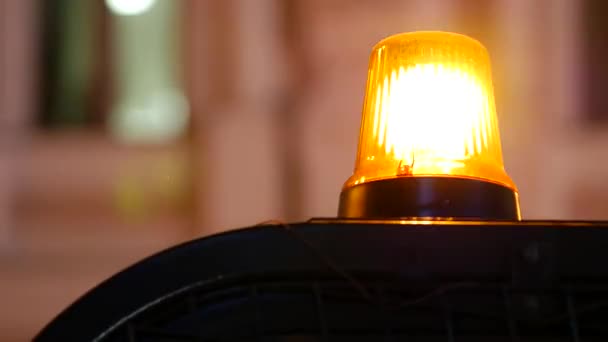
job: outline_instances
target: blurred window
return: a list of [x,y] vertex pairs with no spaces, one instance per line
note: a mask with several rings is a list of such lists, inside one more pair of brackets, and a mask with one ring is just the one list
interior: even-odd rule
[[44,0],[41,14],[43,42],[41,61],[43,71],[40,107],[38,121],[43,128],[71,127],[76,128],[97,128],[109,132],[112,137],[126,142],[153,143],[169,141],[182,135],[188,126],[188,103],[183,90],[181,77],[180,32],[180,1],[136,0]]
[[45,0],[42,4],[41,20],[42,24],[42,54],[41,58],[42,74],[41,105],[38,116],[40,125],[46,128],[63,126],[80,127],[103,123],[105,111],[104,105],[108,102],[109,75],[107,71],[109,58],[107,43],[106,13],[100,1],[92,0]]
[[590,120],[595,122],[599,121],[608,122],[608,96],[606,96],[606,90],[608,79],[608,49],[608,20],[605,19],[608,12],[608,1],[602,0],[584,0],[584,12],[582,20],[585,51],[584,80],[588,88],[584,92],[586,98],[583,101],[588,108],[584,108],[585,117]]

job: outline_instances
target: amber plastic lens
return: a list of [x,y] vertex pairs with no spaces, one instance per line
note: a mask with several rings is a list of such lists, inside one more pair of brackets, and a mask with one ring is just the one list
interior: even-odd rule
[[381,41],[375,46],[371,55],[366,94],[363,111],[358,151],[354,173],[345,183],[344,188],[372,181],[389,178],[431,176],[470,178],[496,183],[516,191],[515,185],[504,170],[492,84],[489,57],[486,49],[477,41],[462,35],[444,32],[416,32],[395,35]]

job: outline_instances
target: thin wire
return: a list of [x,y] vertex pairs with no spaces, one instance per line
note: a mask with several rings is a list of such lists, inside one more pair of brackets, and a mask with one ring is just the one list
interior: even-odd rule
[[448,336],[448,342],[454,342],[455,338],[454,329],[453,314],[451,310],[451,306],[449,302],[445,299],[443,304],[444,308],[444,316],[446,328],[447,338]]
[[520,341],[517,331],[517,324],[515,319],[513,316],[513,307],[511,301],[511,297],[508,291],[507,286],[502,286],[502,294],[505,308],[507,316],[507,322],[509,333],[511,340],[516,342]]
[[400,309],[408,307],[417,305],[430,300],[436,297],[442,296],[448,291],[455,289],[477,287],[481,285],[476,282],[455,282],[453,283],[449,283],[439,287],[424,295],[420,297],[400,302],[397,307]]
[[257,226],[264,225],[280,226],[293,237],[298,241],[305,245],[310,251],[330,269],[342,277],[368,302],[376,304],[371,294],[363,284],[338,265],[303,236],[291,228],[290,224],[277,220],[270,220],[258,224]]
[[[330,258],[322,252],[307,239],[295,230],[287,223],[280,220],[268,220],[255,225],[257,226],[268,225],[281,227],[298,241],[302,243],[320,260],[330,269],[342,277],[366,300],[371,303],[379,306],[385,309],[389,307],[381,305],[374,300],[374,297],[362,283],[342,268]],[[461,288],[478,287],[480,284],[476,282],[453,282],[441,286],[419,297],[400,302],[395,309],[399,309],[420,304],[443,295],[448,291]]]
[[129,342],[136,342],[136,335],[135,328],[132,322],[127,325],[127,337]]
[[384,285],[378,285],[376,290],[378,294],[379,299],[379,303],[381,306],[380,310],[381,312],[382,320],[384,327],[384,341],[394,341],[394,336],[392,332],[392,322],[388,319],[392,317],[388,313],[385,307],[387,302],[385,292]]
[[579,331],[577,319],[577,316],[575,308],[573,296],[571,294],[567,294],[567,302],[568,312],[570,315],[570,319],[569,321],[573,339],[574,339],[574,342],[579,342],[580,340],[579,335]]
[[[368,302],[379,306],[385,310],[391,308],[385,305],[381,305],[375,301],[373,296],[363,284],[353,276],[343,269],[329,257],[322,252],[301,234],[292,228],[289,224],[279,220],[270,220],[259,223],[257,226],[266,225],[277,226],[281,227],[295,239],[303,244],[320,260],[330,269],[342,277]],[[394,309],[401,309],[413,306],[418,305],[444,295],[446,292],[457,289],[480,287],[482,285],[477,282],[472,282],[454,282],[445,284],[419,297],[400,302]],[[545,320],[537,321],[540,325],[549,325],[568,318],[573,314],[578,315],[591,312],[608,306],[608,301],[603,301],[579,307],[578,309],[551,317]],[[527,321],[522,319],[513,318],[516,321]]]
[[328,333],[327,322],[325,316],[324,307],[321,293],[321,289],[318,283],[316,281],[313,285],[313,291],[315,298],[316,309],[319,321],[320,328],[322,335],[321,341],[325,342],[328,341]]
[[557,323],[563,320],[568,319],[573,315],[577,315],[578,316],[592,312],[601,309],[608,307],[608,301],[601,301],[582,306],[575,310],[571,311],[569,310],[564,313],[551,317],[541,321],[540,324],[545,325],[549,325],[553,323]]

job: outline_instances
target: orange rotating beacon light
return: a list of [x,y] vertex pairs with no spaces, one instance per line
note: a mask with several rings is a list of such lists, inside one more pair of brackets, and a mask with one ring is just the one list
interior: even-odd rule
[[520,220],[520,213],[516,186],[504,170],[491,77],[489,54],[484,46],[474,39],[458,34],[443,32],[414,32],[394,35],[379,42],[373,49],[370,60],[358,149],[354,173],[346,182],[341,193],[338,217],[343,218],[403,218],[462,219],[491,219]]

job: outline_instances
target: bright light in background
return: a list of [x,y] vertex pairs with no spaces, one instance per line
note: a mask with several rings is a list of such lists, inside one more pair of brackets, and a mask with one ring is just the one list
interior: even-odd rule
[[123,141],[158,143],[169,141],[183,133],[188,124],[188,102],[179,89],[158,89],[160,90],[150,91],[149,95],[143,98],[136,98],[130,101],[128,99],[118,105],[110,119],[110,125],[114,134]]
[[143,13],[148,10],[155,4],[156,0],[105,0],[106,4],[111,11],[115,14],[120,15],[138,15]]
[[123,14],[128,9],[129,13],[142,12],[147,5],[147,12],[133,20],[129,17],[113,16],[113,66],[115,74],[114,83],[115,94],[108,123],[111,134],[120,141],[127,143],[168,143],[178,138],[186,131],[189,121],[189,105],[182,86],[179,71],[180,59],[179,36],[177,21],[179,14],[179,1],[167,0],[157,1],[152,5],[153,1],[131,0],[106,0],[108,4],[120,5]]

